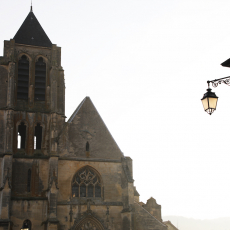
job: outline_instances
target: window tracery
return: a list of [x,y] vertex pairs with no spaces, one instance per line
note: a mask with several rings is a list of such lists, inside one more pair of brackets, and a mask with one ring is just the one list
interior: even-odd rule
[[98,230],[98,229],[94,223],[89,220],[90,221],[88,221],[84,223],[80,226],[80,230]]
[[84,167],[84,168],[78,171],[74,177],[72,183],[72,197],[102,197],[102,184],[100,178],[100,177],[92,168],[88,167]]

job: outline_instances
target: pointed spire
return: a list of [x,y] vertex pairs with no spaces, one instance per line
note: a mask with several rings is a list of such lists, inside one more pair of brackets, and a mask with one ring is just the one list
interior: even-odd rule
[[33,12],[32,5],[32,0],[31,1],[30,13],[31,12]]
[[[15,42],[21,44],[31,45],[36,46],[51,47],[52,45],[51,41],[50,40],[43,29],[32,11],[32,5],[31,6],[31,10],[21,26],[17,32],[14,37]],[[31,3],[32,4],[32,0]]]

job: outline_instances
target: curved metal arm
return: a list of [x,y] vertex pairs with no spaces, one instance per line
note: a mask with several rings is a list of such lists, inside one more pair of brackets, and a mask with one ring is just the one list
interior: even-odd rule
[[210,84],[211,82],[213,87],[217,87],[219,84],[223,83],[229,86],[230,86],[230,76],[222,78],[209,81],[207,81],[209,87],[209,85]]

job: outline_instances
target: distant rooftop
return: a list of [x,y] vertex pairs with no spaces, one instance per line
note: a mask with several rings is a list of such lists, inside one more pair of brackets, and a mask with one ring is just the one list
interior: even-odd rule
[[31,10],[21,26],[14,37],[14,39],[16,43],[29,45],[47,47],[51,47],[52,45],[52,43],[48,37],[40,24],[32,11],[33,10]]

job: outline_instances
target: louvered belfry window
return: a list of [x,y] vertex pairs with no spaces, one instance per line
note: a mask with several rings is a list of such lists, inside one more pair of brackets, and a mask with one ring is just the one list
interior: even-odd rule
[[37,101],[43,101],[45,100],[45,96],[46,80],[46,63],[44,62],[42,57],[40,57],[36,63],[35,66],[35,99]]
[[26,100],[28,99],[28,95],[29,79],[29,62],[26,56],[24,54],[18,62],[18,77],[17,94],[17,99],[21,99]]

